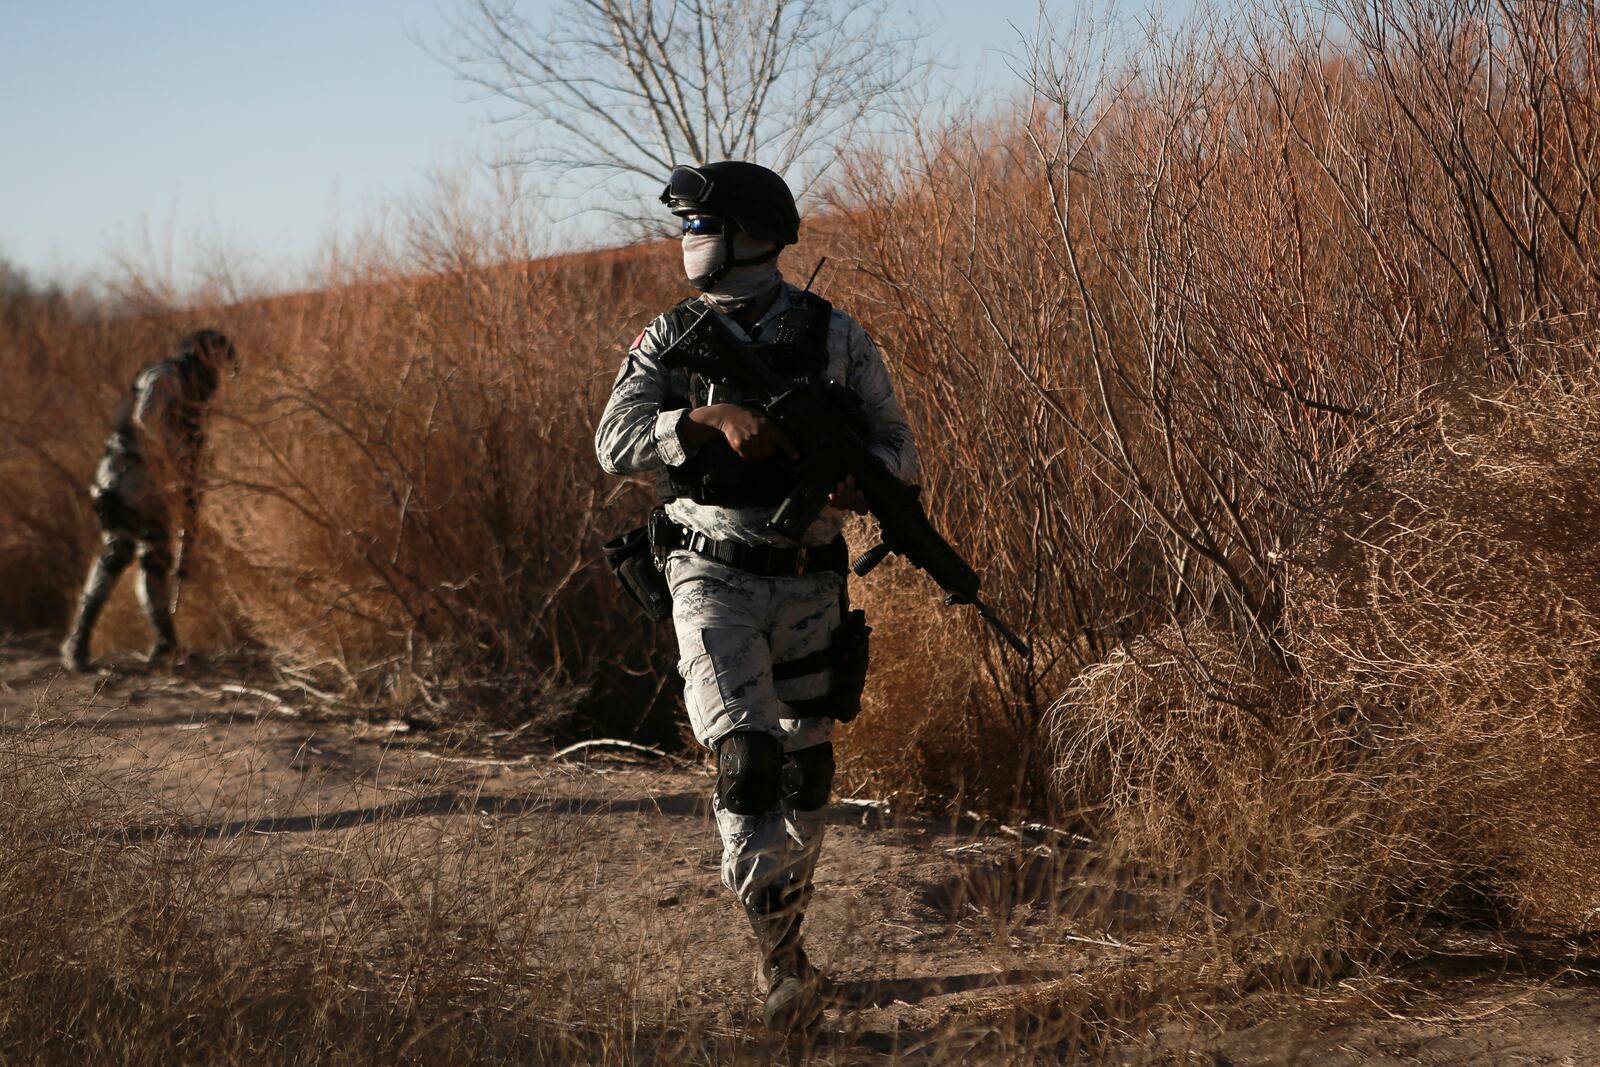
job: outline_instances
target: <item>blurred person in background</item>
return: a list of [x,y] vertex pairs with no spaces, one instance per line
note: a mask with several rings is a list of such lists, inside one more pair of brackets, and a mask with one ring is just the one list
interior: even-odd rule
[[155,634],[147,659],[153,664],[172,659],[178,650],[173,614],[177,584],[182,582],[198,525],[199,488],[207,409],[220,383],[222,372],[235,368],[236,352],[231,342],[217,330],[201,329],[183,337],[174,356],[140,369],[119,412],[89,491],[105,547],[91,567],[78,602],[72,626],[60,649],[62,665],[71,672],[88,670],[92,630],[120,576],[137,554],[140,572],[137,596]]
[[[862,327],[821,298],[784,281],[777,262],[782,249],[798,240],[799,218],[793,195],[780,175],[751,162],[728,161],[674,169],[660,200],[681,220],[684,275],[701,294],[651,321],[628,351],[595,434],[598,461],[609,474],[656,473],[662,504],[652,516],[647,543],[670,599],[689,719],[697,740],[716,754],[718,773],[712,806],[723,844],[722,881],[738,897],[761,951],[757,979],[767,1025],[784,1032],[807,1026],[821,1015],[823,980],[807,959],[800,933],[823,837],[834,769],[832,738],[837,719],[849,718],[835,682],[841,619],[846,616],[844,510],[863,511],[865,502],[851,481],[840,485],[799,543],[768,529],[768,521],[797,482],[794,447],[776,424],[742,404],[737,386],[662,365],[657,357],[707,308],[726,319],[737,337],[757,344],[768,365],[803,389],[842,385],[860,436],[891,471],[909,484],[917,477],[914,444],[882,359]],[[864,632],[855,687],[856,705],[865,675]]]

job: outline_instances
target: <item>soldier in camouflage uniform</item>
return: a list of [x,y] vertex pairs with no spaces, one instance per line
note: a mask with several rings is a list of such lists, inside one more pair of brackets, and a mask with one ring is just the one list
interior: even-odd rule
[[[151,663],[174,655],[177,637],[171,614],[171,578],[182,581],[185,560],[195,532],[206,407],[219,384],[219,371],[235,362],[235,347],[218,331],[206,329],[185,335],[174,358],[148,365],[138,373],[118,415],[89,492],[101,528],[104,548],[89,572],[69,633],[61,647],[62,665],[71,671],[86,671],[93,628],[119,577],[137,554],[140,566],[139,600],[156,635],[148,656]],[[178,556],[173,556],[173,526],[177,524]],[[175,516],[170,503],[175,500],[180,508]]]
[[806,959],[799,934],[822,841],[833,770],[830,647],[844,607],[843,511],[865,507],[852,482],[841,484],[798,544],[767,528],[777,505],[795,483],[793,447],[776,425],[744,406],[734,386],[662,366],[657,357],[705,306],[726,317],[737,335],[758,342],[786,336],[800,340],[768,357],[785,361],[778,370],[803,387],[834,383],[853,395],[862,437],[891,471],[909,483],[917,476],[913,440],[880,355],[856,321],[782,279],[776,257],[799,237],[796,203],[780,175],[751,163],[729,161],[675,169],[661,198],[682,221],[685,274],[702,295],[653,320],[631,347],[596,431],[596,449],[601,466],[611,474],[657,472],[665,505],[655,520],[653,542],[670,588],[688,714],[696,739],[717,754],[718,780],[712,804],[723,845],[722,881],[739,899],[758,938],[767,1024],[784,1031],[809,1024],[821,1013],[820,977]]

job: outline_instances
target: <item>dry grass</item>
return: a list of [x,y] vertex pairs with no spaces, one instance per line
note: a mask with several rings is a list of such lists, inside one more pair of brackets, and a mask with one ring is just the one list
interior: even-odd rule
[[[763,1063],[772,1055],[761,1041],[706,1024],[652,968],[650,959],[693,958],[693,946],[650,930],[648,916],[610,914],[595,894],[591,819],[582,816],[501,823],[489,817],[375,819],[308,838],[247,829],[272,825],[274,811],[305,810],[306,798],[264,795],[252,772],[208,806],[172,802],[171,789],[195,774],[181,765],[206,755],[204,750],[154,762],[133,775],[113,768],[114,747],[38,727],[0,740],[0,881],[7,903],[0,919],[0,1053],[6,1063],[246,1064],[375,1063]],[[380,789],[353,783],[324,801],[337,810],[401,806],[460,790],[464,784],[439,771]],[[595,951],[599,944],[636,944],[654,935],[650,954]]]
[[1375,737],[1372,725],[1342,707],[1314,704],[1301,683],[1269,667],[1241,660],[1230,638],[1192,627],[1153,635],[1080,675],[1046,719],[1055,765],[1054,798],[1061,811],[1097,839],[1112,843],[1127,863],[1160,871],[1176,893],[1191,903],[1173,910],[1205,924],[1212,938],[1210,966],[1231,983],[1281,985],[1338,978],[1376,952],[1408,948],[1418,914],[1405,911],[1411,903],[1432,904],[1457,883],[1460,870],[1442,865],[1415,820],[1432,814],[1407,777],[1393,778],[1415,753],[1405,738]]
[[247,835],[213,841],[136,832],[177,821],[137,790],[97,774],[91,760],[59,738],[9,739],[0,755],[5,786],[4,885],[8,905],[0,926],[6,979],[0,1023],[0,1054],[9,1062],[234,1063],[455,1062],[520,1055],[537,1062],[588,1055],[588,1038],[563,1026],[540,1026],[539,1013],[570,1019],[572,1010],[555,1011],[571,973],[549,974],[536,941],[540,923],[533,904],[515,893],[522,858],[498,854],[480,840],[441,833],[425,865],[380,827],[348,836],[340,847],[279,853]]
[[[940,920],[965,945],[953,989],[972,973],[1026,968],[1062,976],[1020,998],[1006,983],[951,1010],[922,1011],[886,1033],[873,1009],[893,1007],[870,982],[915,988],[931,970],[875,938],[883,909],[828,893],[810,947],[848,974],[857,990],[814,1038],[791,1045],[760,1032],[748,987],[750,945],[726,896],[701,897],[714,878],[714,838],[707,821],[647,812],[705,779],[647,771],[621,784],[604,772],[545,762],[506,777],[435,749],[369,744],[343,729],[212,709],[192,686],[144,688],[145,710],[125,705],[115,682],[89,697],[45,697],[31,713],[10,708],[0,741],[0,885],[9,903],[0,915],[0,1057],[8,1063],[770,1063],[1049,1063],[1095,1053],[1148,1010],[1161,978],[1152,958],[1125,969],[1108,959],[1084,971],[1007,949],[1014,935],[1085,929],[1086,914],[1026,918],[1004,903],[1011,887],[974,874],[959,918]],[[942,881],[959,868],[940,868],[879,832],[841,835],[825,880],[866,868],[877,892],[913,893],[877,868],[892,851],[900,872]],[[965,844],[963,854],[1022,855],[990,837]],[[962,839],[934,833],[939,846]]]

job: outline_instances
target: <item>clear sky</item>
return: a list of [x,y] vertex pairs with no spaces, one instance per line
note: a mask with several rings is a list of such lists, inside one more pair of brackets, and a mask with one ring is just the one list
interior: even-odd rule
[[[180,281],[208,247],[223,247],[249,277],[294,274],[332,234],[353,232],[384,204],[426,188],[429,173],[460,172],[495,155],[498,133],[487,124],[488,106],[425,48],[445,39],[455,0],[0,0],[0,256],[37,279],[75,283],[104,275],[121,255],[147,266],[169,265]],[[900,0],[907,14],[926,25],[930,49],[952,68],[950,76],[963,90],[977,86],[986,69],[991,84],[1011,85],[1002,53],[1017,51],[1019,37],[1008,21],[1027,29],[1034,25],[1038,0]],[[534,0],[522,5],[537,23],[552,3]]]

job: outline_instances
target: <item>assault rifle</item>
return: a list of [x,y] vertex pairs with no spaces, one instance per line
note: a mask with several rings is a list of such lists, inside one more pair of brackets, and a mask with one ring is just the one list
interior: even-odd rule
[[980,577],[933,526],[919,499],[920,489],[900,481],[863,443],[842,411],[823,391],[798,387],[777,375],[760,356],[764,346],[743,341],[714,313],[707,308],[659,357],[664,366],[684,368],[738,386],[753,399],[746,402],[779,426],[799,452],[799,484],[770,519],[771,529],[797,542],[827,503],[828,497],[847,476],[851,476],[880,527],[881,543],[862,554],[850,566],[855,575],[864,576],[895,551],[924,571],[946,592],[945,604],[971,604],[1020,656],[1031,657],[1031,648],[979,597]]

